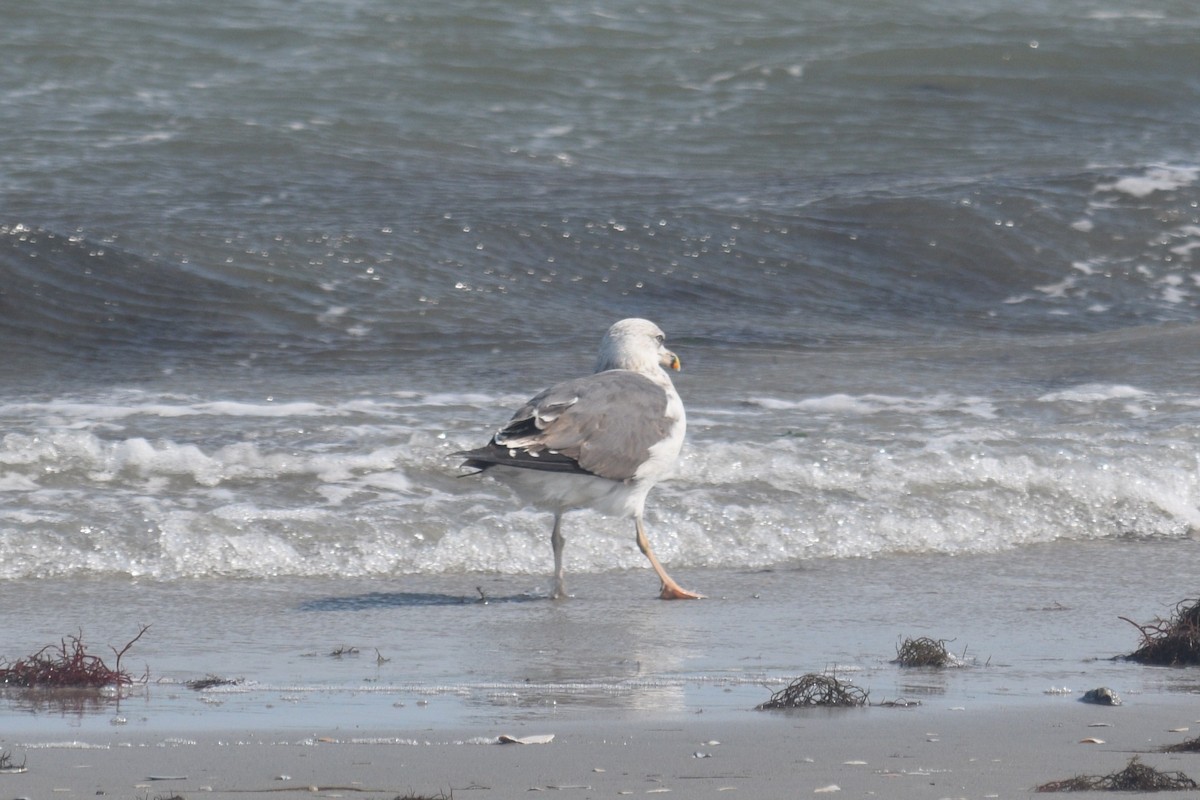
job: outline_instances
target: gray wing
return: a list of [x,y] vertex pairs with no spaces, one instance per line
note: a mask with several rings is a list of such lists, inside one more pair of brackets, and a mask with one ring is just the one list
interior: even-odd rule
[[667,395],[664,389],[643,375],[626,370],[612,370],[558,384],[537,395],[516,412],[508,424],[496,434],[486,447],[461,453],[469,458],[464,465],[485,469],[498,464],[551,471],[588,473],[615,480],[631,479],[649,455],[649,448],[669,435],[673,421],[666,417]]

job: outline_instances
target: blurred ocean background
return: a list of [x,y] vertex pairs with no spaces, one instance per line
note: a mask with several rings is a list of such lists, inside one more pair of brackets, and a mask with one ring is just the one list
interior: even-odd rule
[[[689,411],[689,433],[677,476],[650,493],[647,532],[665,566],[686,586],[720,596],[722,575],[795,574],[869,558],[901,570],[911,557],[961,556],[969,585],[984,585],[1008,556],[1028,565],[1059,544],[1135,581],[1141,559],[1113,567],[1132,542],[1177,549],[1142,578],[1161,592],[1130,612],[1156,613],[1193,592],[1200,515],[1200,15],[1183,0],[923,0],[480,2],[230,0],[219,4],[64,0],[7,7],[0,38],[0,595],[10,609],[52,586],[71,600],[131,584],[218,598],[314,578],[397,592],[410,579],[449,581],[466,597],[481,580],[501,595],[549,592],[549,522],[488,480],[459,479],[454,451],[479,444],[536,390],[590,370],[601,333],[616,319],[640,315],[659,323],[684,365],[675,382]],[[627,523],[582,512],[567,520],[567,570],[597,597],[611,578],[642,606],[657,590]],[[90,623],[76,612],[50,615],[45,631],[7,619],[6,657]],[[123,641],[126,626],[113,624],[99,638]]]

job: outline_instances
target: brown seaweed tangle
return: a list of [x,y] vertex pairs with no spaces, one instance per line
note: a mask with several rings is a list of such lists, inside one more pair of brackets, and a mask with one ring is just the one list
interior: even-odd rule
[[1166,745],[1161,748],[1161,752],[1166,752],[1175,753],[1184,752],[1195,753],[1200,752],[1200,735],[1171,745]]
[[958,666],[961,662],[948,652],[946,645],[947,640],[937,640],[927,637],[920,637],[916,639],[906,638],[897,648],[897,656],[892,662],[904,667],[922,667],[943,668],[949,666]]
[[1178,603],[1170,619],[1156,618],[1153,622],[1142,625],[1124,616],[1119,618],[1138,628],[1142,638],[1141,645],[1133,652],[1120,658],[1145,664],[1167,666],[1200,665],[1200,599],[1186,599]]
[[759,710],[769,710],[814,707],[848,707],[863,706],[868,703],[868,692],[861,688],[842,681],[830,674],[808,673],[796,679],[783,689],[774,693],[770,699],[755,708]]
[[1119,791],[1142,792],[1194,789],[1198,787],[1197,783],[1181,772],[1163,772],[1141,763],[1139,757],[1134,756],[1123,770],[1104,776],[1077,776],[1066,780],[1054,781],[1036,787],[1036,792],[1107,791]]
[[15,764],[11,759],[11,754],[7,751],[0,751],[0,773],[18,773],[26,771],[24,758],[21,764]]

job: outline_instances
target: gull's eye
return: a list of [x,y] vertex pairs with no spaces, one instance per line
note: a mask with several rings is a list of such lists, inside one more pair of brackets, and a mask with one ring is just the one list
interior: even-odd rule
[[660,345],[664,344],[665,340],[665,336],[663,334],[659,334],[655,336],[656,342]]

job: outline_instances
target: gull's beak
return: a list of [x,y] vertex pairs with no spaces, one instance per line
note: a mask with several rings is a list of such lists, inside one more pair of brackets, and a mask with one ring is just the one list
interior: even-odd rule
[[659,362],[664,366],[668,367],[673,370],[677,371],[681,370],[681,363],[677,355],[670,351],[666,351]]

